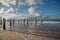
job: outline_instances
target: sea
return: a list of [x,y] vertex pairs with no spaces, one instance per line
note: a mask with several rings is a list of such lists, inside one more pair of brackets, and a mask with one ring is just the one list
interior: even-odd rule
[[[28,21],[28,24],[27,21],[20,21],[16,20],[13,22],[14,21],[9,22],[11,21],[6,21],[5,24],[6,30],[14,31],[19,32],[23,32],[32,34],[41,35],[45,35],[55,37],[60,37],[60,21],[42,21],[44,22],[40,21],[36,21],[38,22],[32,21]],[[3,27],[3,21],[1,25],[0,23],[0,29],[4,28]]]

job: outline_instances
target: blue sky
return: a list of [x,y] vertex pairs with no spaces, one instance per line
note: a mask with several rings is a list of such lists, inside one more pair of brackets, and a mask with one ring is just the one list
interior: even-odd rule
[[[1,2],[0,3],[0,12],[2,9],[4,13],[5,12],[3,8],[7,8],[7,10],[6,11],[11,8],[13,9],[17,9],[21,12],[23,13],[21,14],[26,14],[37,15],[41,15],[39,16],[43,15],[45,17],[49,17],[47,16],[52,17],[60,17],[60,0],[12,0],[10,3],[10,1],[7,3],[4,2],[4,0]],[[17,16],[18,16],[18,15],[17,14]]]
[[44,15],[47,16],[45,15],[50,16],[58,16],[59,15],[60,17],[60,0],[45,0],[43,6],[41,6],[41,10],[42,10]]
[[[60,0],[43,0],[43,4],[42,5],[38,4],[36,5],[38,10],[42,11],[42,14],[45,16],[60,16]],[[27,9],[31,6],[26,5],[24,6],[20,6],[20,8],[19,9],[25,13],[28,13]]]

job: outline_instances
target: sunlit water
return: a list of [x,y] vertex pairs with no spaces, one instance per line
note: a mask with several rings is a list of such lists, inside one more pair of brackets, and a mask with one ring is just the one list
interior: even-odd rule
[[[42,34],[53,36],[55,36],[60,37],[59,34],[60,36],[60,22],[54,22],[48,21],[44,21],[42,25],[41,22],[42,21],[38,21],[36,26],[35,24],[35,21],[29,21],[29,24],[27,24],[26,20],[25,23],[22,21],[15,21],[13,26],[13,22],[12,20],[12,25],[10,27],[10,22],[8,21],[6,21],[6,25],[4,26],[6,26],[6,30],[10,30],[15,31],[21,32],[20,31],[33,33]],[[0,27],[1,27],[1,26],[0,25]]]
[[33,31],[36,27],[37,31],[38,29],[41,30],[52,31],[56,31],[60,32],[59,29],[60,31],[60,23],[57,22],[53,23],[52,21],[52,23],[45,21],[47,22],[44,21],[42,25],[40,21],[37,22],[37,24],[36,26],[34,21],[29,21],[28,27],[26,21],[25,22],[25,23],[22,21],[23,22],[19,21],[20,22],[16,21],[14,23],[14,27],[13,25],[13,21],[11,26],[10,28],[10,23],[8,22],[6,22],[6,28],[10,29],[14,29],[14,28],[18,30],[20,29],[21,30],[27,30],[32,29]]

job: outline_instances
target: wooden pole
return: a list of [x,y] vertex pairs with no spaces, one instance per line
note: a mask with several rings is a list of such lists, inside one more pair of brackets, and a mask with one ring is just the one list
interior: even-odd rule
[[37,20],[35,18],[35,25],[37,28]]
[[43,25],[43,19],[41,22],[41,25]]
[[2,16],[1,18],[1,26],[2,24]]
[[29,27],[28,18],[27,20],[27,29]]
[[25,19],[23,19],[23,23],[25,27]]
[[15,20],[15,19],[13,19],[13,26],[14,28]]
[[18,18],[18,24],[20,20]]
[[10,18],[10,30],[12,25],[11,22],[12,20]]
[[7,29],[5,27],[5,25],[6,19],[4,17],[3,20],[3,30]]

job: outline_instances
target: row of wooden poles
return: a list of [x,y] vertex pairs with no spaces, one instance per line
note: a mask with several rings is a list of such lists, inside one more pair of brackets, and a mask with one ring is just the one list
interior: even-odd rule
[[[25,26],[25,20],[27,23],[27,27],[29,27],[29,21],[32,21],[30,20],[26,19],[28,20],[23,19],[19,19],[18,22],[20,21],[24,21],[23,22]],[[3,18],[3,30],[6,30],[6,20],[7,19]],[[12,22],[14,27],[15,20],[9,20],[10,22],[10,27],[12,26]],[[35,25],[37,28],[37,20],[33,20],[35,21]],[[42,20],[41,23],[42,24],[43,24]]]

